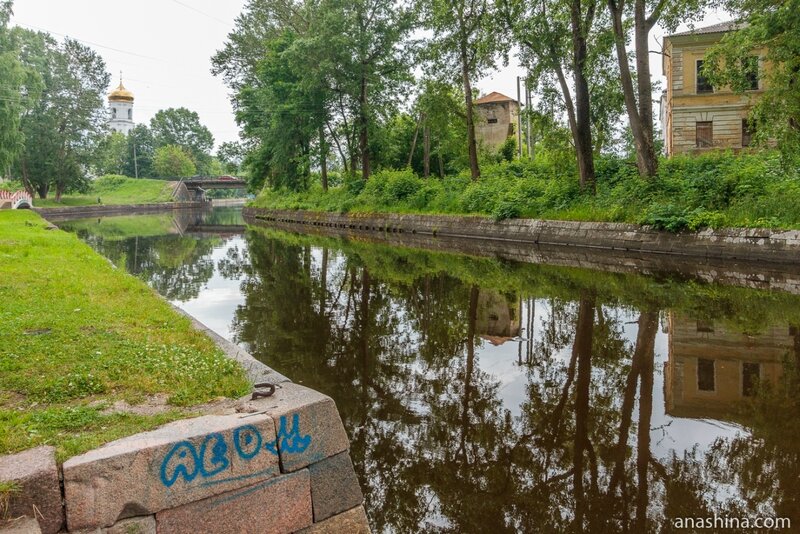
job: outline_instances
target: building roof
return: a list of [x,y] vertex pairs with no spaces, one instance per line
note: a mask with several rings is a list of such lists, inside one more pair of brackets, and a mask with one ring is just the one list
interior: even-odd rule
[[487,95],[483,96],[474,101],[475,105],[490,103],[495,103],[511,101],[517,101],[514,99],[509,97],[498,92],[492,92]]
[[121,80],[119,86],[113,91],[108,95],[108,100],[112,102],[118,101],[125,102],[133,102],[134,100],[133,94],[124,87]]
[[700,28],[697,28],[690,30],[673,34],[668,36],[669,37],[683,36],[722,33],[732,31],[745,27],[747,23],[742,23],[734,21],[728,21]]

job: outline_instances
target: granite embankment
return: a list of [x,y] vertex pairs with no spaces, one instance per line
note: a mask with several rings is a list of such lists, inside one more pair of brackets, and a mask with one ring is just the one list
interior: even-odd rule
[[707,230],[699,233],[673,234],[635,225],[612,223],[593,223],[520,219],[496,222],[488,218],[397,214],[343,214],[322,212],[274,210],[246,207],[243,212],[247,223],[285,230],[339,237],[349,237],[393,245],[559,266],[578,267],[605,271],[653,275],[665,273],[712,282],[762,289],[773,289],[800,294],[800,232],[753,229]]

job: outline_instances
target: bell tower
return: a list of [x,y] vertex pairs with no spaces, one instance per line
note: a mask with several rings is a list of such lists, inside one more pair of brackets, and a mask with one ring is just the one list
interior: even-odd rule
[[134,99],[133,94],[124,87],[122,81],[122,75],[120,72],[120,82],[118,87],[109,94],[108,98],[110,114],[110,128],[114,131],[122,133],[127,135],[134,128],[133,115],[133,105]]

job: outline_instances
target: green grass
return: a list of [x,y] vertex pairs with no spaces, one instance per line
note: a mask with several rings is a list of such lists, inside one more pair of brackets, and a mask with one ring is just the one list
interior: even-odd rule
[[542,158],[535,161],[518,161],[482,166],[482,179],[473,183],[467,174],[423,180],[408,170],[383,170],[376,173],[365,183],[355,178],[346,179],[343,185],[324,192],[316,185],[302,192],[265,189],[250,205],[271,209],[297,209],[339,212],[382,212],[486,215],[498,220],[521,217],[566,220],[621,222],[650,225],[673,232],[711,227],[758,227],[800,229],[800,170],[783,167],[778,154],[769,152],[736,155],[728,152],[712,152],[698,156],[681,156],[661,161],[658,177],[649,180],[638,177],[634,161],[606,156],[597,159],[597,194],[581,191],[575,170],[561,160]]
[[[178,313],[144,283],[116,269],[72,234],[47,229],[47,224],[33,211],[0,211],[0,333],[0,455],[42,444],[54,444],[61,460],[117,438],[151,428],[186,415],[182,409],[221,397],[237,397],[246,393],[249,385],[239,365],[224,356],[212,341],[192,328],[189,320]],[[103,413],[103,409],[118,399],[137,405],[157,393],[166,394],[173,409],[155,416]]]
[[172,189],[169,182],[163,180],[147,179],[137,179],[114,175],[110,175],[99,178],[93,182],[88,193],[79,195],[63,195],[60,202],[56,202],[54,198],[40,199],[34,199],[34,207],[49,207],[72,206],[97,205],[99,197],[101,205],[123,205],[145,203],[159,203],[171,201]]

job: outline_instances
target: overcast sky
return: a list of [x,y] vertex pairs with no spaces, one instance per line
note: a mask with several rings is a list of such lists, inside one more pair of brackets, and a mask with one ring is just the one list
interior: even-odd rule
[[[118,84],[121,70],[125,87],[135,94],[134,121],[146,124],[159,109],[184,106],[198,113],[201,120],[213,133],[217,146],[222,142],[238,139],[238,129],[234,120],[227,89],[220,79],[210,75],[210,58],[224,43],[246,0],[130,0],[126,2],[91,0],[15,0],[13,23],[33,29],[51,32],[59,39],[66,35],[89,44],[102,55],[112,76],[111,89]],[[476,84],[482,93],[497,91],[516,98],[516,75],[524,75],[512,56],[511,63]],[[719,23],[727,18],[724,14],[712,13],[697,26]],[[660,56],[652,54],[653,72],[660,80],[661,66]],[[657,48],[656,40],[660,43],[664,32],[657,28],[653,33],[652,47]]]

